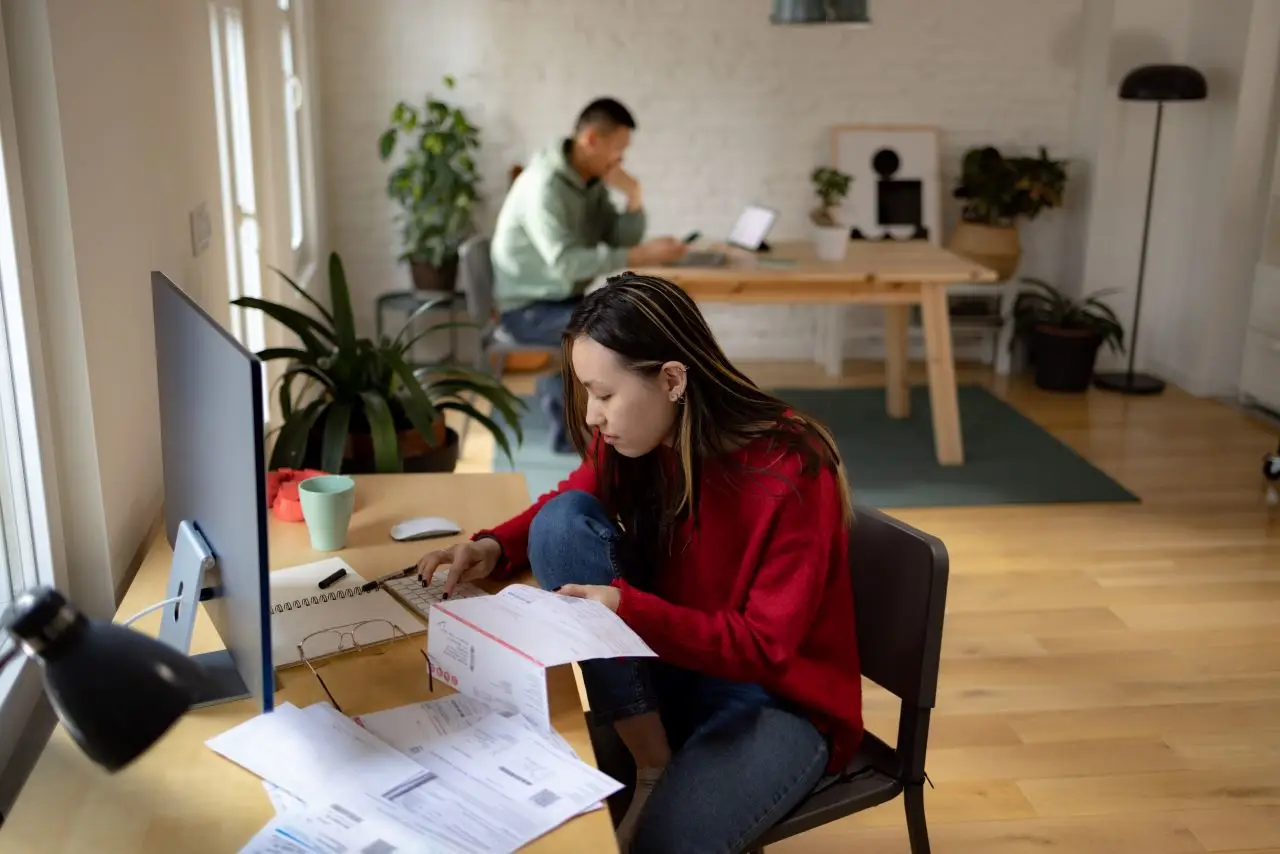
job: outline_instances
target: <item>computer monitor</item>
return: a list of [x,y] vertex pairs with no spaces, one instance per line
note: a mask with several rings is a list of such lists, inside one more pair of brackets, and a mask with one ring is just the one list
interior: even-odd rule
[[270,642],[266,478],[261,362],[162,272],[151,273],[160,410],[166,534],[175,552],[159,638],[187,654],[198,604],[201,600],[225,646],[224,651],[194,655],[210,676],[209,692],[194,705],[203,706],[252,696],[264,712],[273,709],[275,684]]

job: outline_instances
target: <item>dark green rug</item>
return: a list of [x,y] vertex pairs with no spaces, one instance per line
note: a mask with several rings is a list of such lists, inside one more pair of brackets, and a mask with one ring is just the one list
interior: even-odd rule
[[[1003,401],[981,387],[967,386],[958,389],[966,462],[961,466],[940,466],[936,461],[927,387],[911,388],[911,417],[897,422],[886,415],[883,389],[779,389],[774,392],[833,431],[846,463],[857,502],[880,508],[1135,501],[1139,498]],[[529,398],[523,446],[515,450],[514,468],[499,449],[495,454],[494,471],[518,470],[525,474],[532,498],[554,488],[578,463],[577,457],[550,452],[547,426],[537,404]]]

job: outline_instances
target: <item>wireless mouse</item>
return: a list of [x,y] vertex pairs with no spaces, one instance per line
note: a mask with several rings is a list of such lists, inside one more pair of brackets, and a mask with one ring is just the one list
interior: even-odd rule
[[392,526],[390,533],[393,539],[399,541],[408,541],[461,534],[461,528],[453,521],[440,517],[416,517],[399,522]]

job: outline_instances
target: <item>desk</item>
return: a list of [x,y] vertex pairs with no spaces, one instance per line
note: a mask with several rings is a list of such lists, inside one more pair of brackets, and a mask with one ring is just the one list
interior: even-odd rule
[[[259,779],[203,746],[207,739],[257,714],[249,700],[189,712],[161,741],[122,772],[110,776],[88,761],[59,725],[0,831],[0,852],[50,854],[225,854],[239,850],[274,814]],[[502,520],[529,505],[524,478],[517,474],[425,474],[358,476],[357,502],[347,551],[339,553],[364,576],[371,577],[414,562],[426,549],[448,544],[449,540],[400,544],[389,539],[388,530],[394,520],[417,515],[441,515],[455,520],[467,533]],[[376,658],[355,659],[362,669],[344,668],[341,659],[325,667],[325,678],[347,714],[362,714],[430,698],[421,649],[425,635],[417,635]],[[594,762],[573,667],[560,667],[548,673],[553,724],[586,761]],[[617,852],[607,809],[571,820],[526,848],[531,852]],[[160,528],[116,616],[120,620],[163,598],[171,553]],[[273,569],[322,558],[309,547],[305,526],[272,520],[269,530]],[[326,698],[305,666],[281,669],[279,699],[303,706]],[[193,638],[193,653],[223,648],[203,609]],[[158,623],[148,616],[134,626],[153,634]],[[437,683],[438,694],[451,692]]]
[[963,464],[963,454],[947,293],[948,285],[997,281],[996,272],[925,241],[895,242],[850,242],[846,258],[838,262],[818,261],[809,242],[790,241],[774,244],[770,253],[760,256],[729,249],[730,263],[722,267],[662,267],[635,271],[675,281],[698,302],[739,304],[816,304],[828,306],[815,341],[815,359],[833,376],[841,371],[846,322],[843,307],[854,303],[885,306],[886,378],[886,410],[891,418],[906,418],[910,412],[907,376],[909,307],[921,305],[936,456],[941,465]]

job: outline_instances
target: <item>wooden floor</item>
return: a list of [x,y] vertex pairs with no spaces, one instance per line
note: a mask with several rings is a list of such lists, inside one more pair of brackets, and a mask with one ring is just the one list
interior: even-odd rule
[[[1197,852],[1280,852],[1280,510],[1269,514],[1262,500],[1261,457],[1277,443],[1277,431],[1226,406],[1171,390],[1158,398],[1129,398],[1093,391],[1079,397],[1039,393],[1025,380],[997,383],[985,369],[963,370],[962,381],[983,383],[1141,497],[1142,503],[898,510],[893,514],[940,537],[949,549],[952,566],[939,693],[926,769],[935,786],[925,796],[934,851],[943,854],[1086,852],[1094,854],[1177,854]],[[769,851],[811,854],[905,854],[908,850],[900,802],[895,802],[775,846]],[[743,365],[761,384],[833,385],[810,365]],[[868,727],[893,739],[897,705],[872,685],[867,698]],[[481,430],[471,430],[462,467],[485,471],[493,453]],[[879,366],[849,365],[845,384],[879,384]]]

